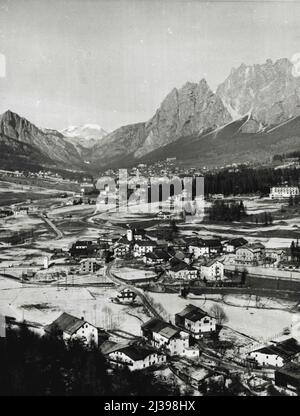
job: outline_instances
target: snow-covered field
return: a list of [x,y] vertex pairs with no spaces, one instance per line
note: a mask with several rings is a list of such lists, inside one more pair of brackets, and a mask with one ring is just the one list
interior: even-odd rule
[[117,290],[113,288],[91,288],[75,287],[63,288],[47,285],[34,286],[26,285],[0,277],[0,313],[16,317],[17,319],[37,322],[43,325],[50,323],[55,319],[63,312],[67,312],[78,317],[83,317],[90,322],[106,329],[119,328],[134,334],[140,335],[140,329],[141,321],[145,322],[148,318],[145,314],[140,306],[133,308],[129,306],[112,303],[109,298],[116,296]]
[[245,207],[248,214],[259,214],[265,212],[272,212],[276,211],[282,207],[286,202],[287,201],[275,201],[268,198],[264,198],[254,197],[252,198],[241,198],[244,202]]
[[119,277],[126,280],[141,279],[148,279],[156,276],[156,274],[152,271],[137,269],[125,267],[120,267],[122,268],[115,268],[115,270],[114,270]]
[[[178,294],[152,293],[150,295],[155,301],[160,303],[167,311],[171,316],[172,321],[174,322],[175,313],[180,312],[187,304],[193,304],[208,312],[213,305],[217,303],[222,306],[228,318],[227,325],[233,329],[258,339],[270,337],[280,332],[285,328],[291,326],[295,316],[295,314],[291,312],[283,310],[271,310],[259,308],[248,308],[246,306],[233,306],[207,299],[203,296],[198,299],[184,299],[179,297]],[[243,305],[244,299],[242,296],[241,301]],[[264,302],[263,297],[260,302]],[[235,298],[235,302],[237,302],[237,298]]]

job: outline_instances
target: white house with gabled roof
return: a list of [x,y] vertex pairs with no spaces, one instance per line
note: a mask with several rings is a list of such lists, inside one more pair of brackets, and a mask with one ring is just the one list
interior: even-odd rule
[[98,328],[83,319],[84,318],[80,319],[71,315],[67,313],[62,313],[57,319],[50,324],[44,327],[44,332],[48,333],[52,331],[58,331],[62,333],[62,338],[66,341],[70,339],[80,339],[88,344],[93,343],[98,344]]

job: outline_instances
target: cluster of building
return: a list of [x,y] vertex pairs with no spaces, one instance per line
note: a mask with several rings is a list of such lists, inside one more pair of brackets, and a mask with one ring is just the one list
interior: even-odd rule
[[274,370],[274,379],[276,387],[283,388],[287,393],[297,394],[300,390],[300,343],[294,338],[287,338],[280,341],[272,341],[268,344],[249,352],[247,357],[248,361],[253,362],[257,365],[265,369]]
[[261,243],[250,243],[244,238],[240,237],[227,240],[221,238],[202,236],[184,237],[178,236],[170,226],[147,231],[143,229],[128,228],[123,236],[116,235],[102,236],[96,240],[76,241],[69,250],[72,257],[81,260],[82,268],[93,273],[97,260],[106,258],[110,255],[118,259],[133,259],[137,262],[143,264],[147,267],[152,267],[161,274],[170,279],[188,281],[199,279],[209,282],[226,281],[226,271],[229,266],[259,266],[264,265],[279,267],[284,262],[292,261],[291,249],[267,248]]
[[125,344],[109,341],[103,344],[101,348],[103,352],[111,363],[120,366],[126,366],[131,370],[142,369],[167,362],[168,358],[173,356],[184,357],[191,359],[198,359],[200,353],[197,342],[200,338],[210,336],[218,331],[216,319],[210,316],[203,310],[193,305],[188,305],[184,310],[175,315],[175,325],[158,318],[152,318],[141,326],[143,340],[142,345],[139,341],[129,344]]
[[44,327],[45,333],[50,333],[62,336],[63,340],[79,339],[87,344],[93,343],[99,347],[108,360],[113,366],[128,367],[130,371],[144,369],[166,363],[169,357],[177,356],[193,359],[199,358],[199,350],[197,342],[200,338],[210,336],[218,331],[216,319],[210,316],[203,310],[193,305],[188,305],[184,310],[175,315],[175,325],[158,318],[153,318],[141,325],[142,338],[135,341],[123,342],[120,343],[110,339],[110,334],[88,322],[83,318],[78,318],[66,313],[61,314],[57,319],[50,324]]

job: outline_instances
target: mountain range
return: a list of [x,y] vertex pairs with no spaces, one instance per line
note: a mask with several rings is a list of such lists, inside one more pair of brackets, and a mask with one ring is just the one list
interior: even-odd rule
[[213,93],[204,78],[198,83],[188,82],[179,89],[175,88],[167,95],[153,116],[147,121],[120,127],[109,134],[97,125],[72,126],[60,132],[48,129],[40,129],[22,117],[9,111],[0,116],[0,167],[41,165],[62,167],[70,169],[99,171],[111,167],[126,167],[142,162],[152,162],[169,157],[176,157],[179,163],[186,165],[202,165],[209,166],[222,165],[233,162],[264,161],[274,154],[300,149],[300,77],[294,76],[292,63],[287,59],[280,59],[274,62],[269,59],[263,64],[247,65],[243,64],[233,69],[223,83]]
[[103,128],[96,124],[83,124],[85,125],[74,126],[70,126],[62,130],[61,132],[67,141],[68,141],[74,145],[81,154],[84,149],[88,149],[93,147],[98,143],[108,134]]

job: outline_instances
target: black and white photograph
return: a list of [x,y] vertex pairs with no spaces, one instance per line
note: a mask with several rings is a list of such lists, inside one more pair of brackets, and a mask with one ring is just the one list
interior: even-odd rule
[[0,396],[96,396],[105,400],[104,411],[177,411],[191,414],[206,396],[256,397],[300,395],[300,0],[51,0],[0,0]]

